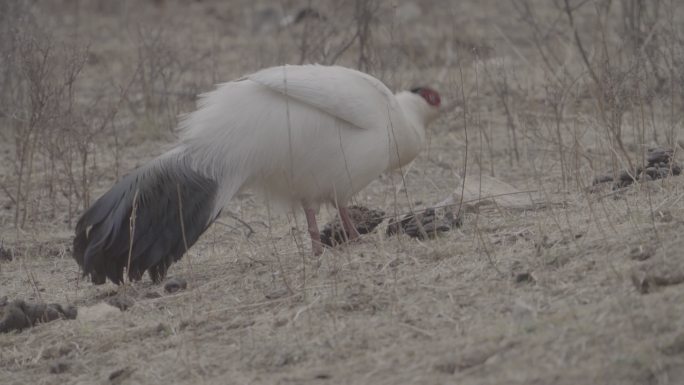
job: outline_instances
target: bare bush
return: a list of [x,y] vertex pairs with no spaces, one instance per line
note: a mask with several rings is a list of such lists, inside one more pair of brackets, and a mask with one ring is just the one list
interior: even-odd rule
[[[66,218],[70,222],[79,207],[89,206],[91,183],[94,175],[97,171],[95,160],[96,143],[104,130],[112,121],[116,114],[114,110],[102,115],[97,101],[89,105],[77,98],[78,81],[88,59],[88,47],[74,43],[58,43],[32,21],[31,11],[28,7],[16,6],[10,10],[15,13],[11,18],[12,23],[3,31],[6,43],[2,46],[4,90],[3,116],[5,121],[3,134],[12,138],[15,159],[12,179],[1,181],[1,186],[14,206],[14,227],[24,227],[28,221],[40,214],[48,214],[52,218],[56,217],[57,201],[66,201],[68,207]],[[43,205],[45,198],[48,202],[47,207]]]
[[[174,40],[169,27],[161,22],[157,24],[147,25],[138,24],[135,31],[136,49],[136,59],[135,80],[132,85],[131,95],[127,96],[129,110],[136,119],[141,132],[152,138],[157,138],[165,132],[172,132],[177,124],[177,119],[181,112],[193,107],[196,95],[212,86],[210,81],[206,82],[194,80],[187,82],[188,74],[203,73],[204,62],[211,58],[212,51],[207,50],[199,51],[187,46],[181,46]],[[216,74],[207,74],[210,79],[216,78]]]
[[[563,136],[573,131],[566,125],[569,121],[558,114],[577,105],[587,105],[593,108],[594,114],[590,116],[583,112],[585,122],[591,122],[606,147],[609,166],[616,174],[620,168],[634,171],[643,161],[648,139],[657,144],[665,134],[664,145],[675,145],[675,125],[681,118],[675,110],[679,97],[675,90],[680,71],[670,71],[683,44],[675,38],[681,34],[681,28],[672,23],[664,23],[666,13],[674,14],[673,4],[665,1],[624,0],[619,2],[606,1],[590,2],[565,0],[556,3],[557,11],[552,19],[537,15],[534,3],[528,0],[513,0],[514,4],[520,18],[529,28],[548,83],[545,89],[554,91],[549,95],[564,95],[549,99],[555,121],[564,123],[556,125],[556,140],[561,156],[561,168],[566,181],[565,149],[575,146],[577,134]],[[658,127],[656,115],[669,114],[670,127]],[[572,47],[572,50],[559,51],[559,46]]]

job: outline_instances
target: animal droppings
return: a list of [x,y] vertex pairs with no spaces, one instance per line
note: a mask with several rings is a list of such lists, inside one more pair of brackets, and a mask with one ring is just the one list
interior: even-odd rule
[[666,178],[672,176],[680,175],[682,171],[681,165],[674,161],[674,152],[672,149],[658,148],[652,148],[647,151],[646,157],[647,163],[646,167],[637,166],[635,171],[622,170],[618,173],[617,178],[608,173],[595,177],[588,191],[593,192],[597,192],[601,190],[599,187],[605,184],[613,182],[613,190],[629,186],[636,181],[646,181]]

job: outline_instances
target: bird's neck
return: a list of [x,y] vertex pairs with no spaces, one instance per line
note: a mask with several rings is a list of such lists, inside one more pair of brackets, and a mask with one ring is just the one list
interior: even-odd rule
[[403,91],[395,95],[405,117],[407,123],[406,127],[394,130],[394,134],[397,151],[393,155],[391,162],[390,168],[394,169],[402,166],[413,160],[419,153],[422,148],[425,141],[425,125],[431,120],[428,115],[427,104],[421,97],[411,92]]

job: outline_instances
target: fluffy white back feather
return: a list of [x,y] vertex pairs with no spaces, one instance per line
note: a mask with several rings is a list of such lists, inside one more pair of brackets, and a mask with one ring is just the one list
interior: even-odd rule
[[202,96],[198,109],[183,120],[182,144],[190,154],[198,171],[220,183],[219,202],[227,203],[237,191],[246,187],[260,188],[277,198],[314,207],[323,202],[345,202],[383,172],[408,163],[419,153],[425,138],[425,125],[437,115],[436,109],[429,106],[420,96],[410,92],[403,92],[395,96],[382,82],[364,73],[342,67],[308,66],[285,66],[270,68],[222,85],[215,90]]

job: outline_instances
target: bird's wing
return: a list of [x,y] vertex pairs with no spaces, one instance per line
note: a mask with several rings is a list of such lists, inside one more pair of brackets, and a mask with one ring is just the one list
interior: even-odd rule
[[386,129],[388,124],[394,124],[391,120],[396,116],[400,108],[392,92],[379,80],[362,72],[335,66],[306,65],[304,66],[284,66],[269,68],[247,76],[246,78],[263,86],[318,109],[358,127],[366,129]]

